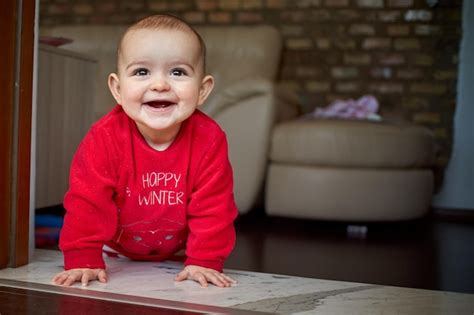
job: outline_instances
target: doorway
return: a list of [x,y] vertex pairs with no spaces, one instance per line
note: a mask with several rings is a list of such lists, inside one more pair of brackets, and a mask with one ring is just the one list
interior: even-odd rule
[[32,123],[34,58],[35,19],[36,5],[35,1],[9,0],[0,1],[0,39],[4,46],[2,50],[2,71],[0,71],[0,95],[2,95],[2,115],[0,115],[0,197],[0,268],[21,266],[28,263],[29,254],[30,196],[31,128]]

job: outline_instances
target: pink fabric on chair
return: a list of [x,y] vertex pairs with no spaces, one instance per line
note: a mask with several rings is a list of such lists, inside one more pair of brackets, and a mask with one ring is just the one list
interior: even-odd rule
[[308,116],[320,118],[331,118],[354,119],[361,119],[374,120],[378,121],[382,119],[377,113],[379,106],[377,99],[371,95],[366,95],[356,100],[351,99],[345,100],[338,100],[332,103],[328,106],[324,108],[316,108],[314,112],[310,113]]

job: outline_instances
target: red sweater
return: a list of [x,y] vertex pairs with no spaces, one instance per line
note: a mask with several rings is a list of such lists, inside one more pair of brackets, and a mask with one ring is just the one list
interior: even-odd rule
[[213,120],[198,110],[182,124],[180,132],[172,144],[165,151],[157,151],[150,147],[139,132],[134,122],[125,114],[120,106],[116,106],[112,111],[93,126],[81,143],[73,159],[70,176],[70,187],[65,196],[64,205],[67,210],[60,240],[60,247],[64,254],[65,269],[80,268],[106,268],[102,256],[102,246],[106,244],[131,259],[160,261],[168,258],[182,248],[186,248],[186,265],[197,265],[222,271],[224,261],[232,250],[235,242],[235,233],[233,222],[238,213],[234,202],[232,171],[228,156],[225,134]]

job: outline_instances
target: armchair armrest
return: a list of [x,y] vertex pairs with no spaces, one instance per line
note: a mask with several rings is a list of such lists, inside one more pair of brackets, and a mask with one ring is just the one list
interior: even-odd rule
[[212,117],[216,117],[231,106],[242,103],[249,99],[266,94],[273,94],[273,88],[272,83],[267,80],[261,79],[255,79],[251,80],[248,80],[235,83],[228,86],[215,91],[210,95],[208,101],[203,106],[202,110]]
[[278,123],[294,119],[302,114],[301,106],[300,105],[300,101],[297,94],[282,85],[277,85],[275,89],[276,107],[276,119],[275,123]]
[[240,82],[219,91],[203,110],[213,117],[226,132],[229,145],[229,154],[234,173],[234,195],[240,213],[246,213],[255,205],[262,188],[266,169],[271,132],[275,119],[275,105],[274,86],[271,82],[264,80],[249,80],[251,81]]

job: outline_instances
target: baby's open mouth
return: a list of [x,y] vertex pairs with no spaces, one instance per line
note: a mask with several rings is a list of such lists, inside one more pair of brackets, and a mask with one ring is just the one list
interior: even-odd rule
[[147,102],[144,104],[154,108],[165,108],[175,104],[169,101],[149,101],[151,102]]

